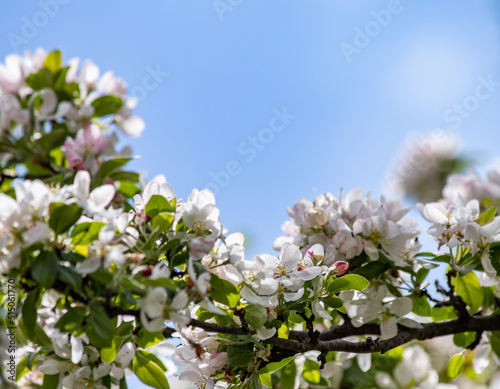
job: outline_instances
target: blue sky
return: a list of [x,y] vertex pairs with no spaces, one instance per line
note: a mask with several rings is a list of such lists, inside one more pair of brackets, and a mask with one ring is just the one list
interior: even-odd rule
[[[230,230],[247,234],[249,255],[272,250],[271,245],[287,217],[286,208],[303,196],[311,198],[317,193],[328,191],[337,195],[341,187],[347,190],[360,186],[378,196],[386,186],[385,174],[409,133],[440,128],[456,130],[464,139],[465,151],[478,156],[480,165],[486,165],[499,153],[495,150],[500,141],[498,106],[500,101],[499,37],[500,7],[493,1],[346,1],[318,0],[313,2],[276,0],[272,1],[227,0],[189,1],[109,1],[43,0],[39,1],[3,1],[0,6],[0,56],[35,48],[62,49],[66,60],[72,57],[91,58],[103,71],[112,70],[127,81],[130,91],[141,99],[135,112],[146,121],[146,130],[140,139],[123,139],[141,158],[133,162],[134,169],[147,172],[149,178],[164,173],[180,197],[187,198],[192,188],[202,188],[215,181],[213,176],[226,177],[217,194],[222,223]],[[490,81],[491,93],[461,121],[446,112],[475,93],[480,77]],[[282,114],[284,107],[291,117],[279,132],[265,131],[279,110]],[[251,139],[260,135],[268,143],[251,146]],[[144,84],[145,77],[152,74],[157,82]]]

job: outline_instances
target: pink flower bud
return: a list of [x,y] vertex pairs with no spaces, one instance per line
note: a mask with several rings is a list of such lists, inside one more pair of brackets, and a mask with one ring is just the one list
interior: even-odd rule
[[225,352],[220,352],[210,356],[209,364],[211,369],[215,370],[219,370],[226,366],[228,362],[227,353]]
[[347,262],[343,261],[338,261],[334,263],[330,268],[332,270],[334,275],[341,275],[347,272],[349,265]]

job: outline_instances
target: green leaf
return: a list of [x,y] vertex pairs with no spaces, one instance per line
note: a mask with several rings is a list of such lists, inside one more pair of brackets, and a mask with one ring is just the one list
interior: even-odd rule
[[420,286],[427,276],[430,270],[422,267],[422,268],[417,271],[416,280],[416,284]]
[[27,361],[27,356],[24,356],[19,363],[16,369],[16,381],[17,381],[31,370],[28,366]]
[[227,349],[228,365],[233,368],[236,367],[240,367],[242,368],[247,367],[251,360],[253,359],[254,355],[247,347],[241,347],[233,345],[229,345]]
[[220,278],[212,273],[210,282],[211,284],[211,295],[212,299],[218,302],[228,306],[233,307],[237,306],[240,300],[240,296],[235,286],[229,282]]
[[258,370],[254,370],[250,378],[248,388],[251,389],[262,389],[262,385],[260,377],[258,372],[256,371]]
[[117,190],[128,198],[132,198],[135,194],[137,194],[141,192],[139,188],[134,183],[126,181],[120,181],[120,188]]
[[271,377],[270,373],[265,373],[263,374],[259,373],[259,376],[261,384],[267,387],[272,388],[272,384]]
[[452,379],[456,379],[462,372],[464,368],[465,363],[465,359],[463,355],[464,354],[458,354],[451,358],[448,365],[447,372],[448,376]]
[[475,314],[483,302],[484,295],[481,286],[477,277],[473,272],[469,272],[469,273],[463,276],[454,277],[452,280],[452,283],[455,289],[456,294],[461,297],[464,302],[470,307],[470,313]]
[[434,321],[442,321],[447,320],[454,319],[457,317],[454,308],[449,306],[445,306],[447,307],[438,307],[440,308],[432,307],[431,310],[431,317],[432,317]]
[[336,279],[331,282],[328,286],[328,292],[332,294],[337,293],[344,291],[351,290],[355,290],[362,291],[368,287],[369,281],[365,278],[359,275],[355,274],[349,274],[342,277]]
[[58,128],[60,129],[54,129],[49,133],[45,134],[39,138],[36,142],[39,145],[45,149],[43,150],[51,150],[59,147],[64,144],[65,141],[70,134],[70,132],[66,129]]
[[115,96],[105,95],[107,96],[102,96],[93,101],[91,105],[94,107],[94,112],[93,117],[100,117],[104,116],[118,112],[121,108],[123,104],[123,100],[120,98]]
[[58,387],[59,383],[59,374],[54,374],[56,375],[45,375],[44,377],[43,384],[41,387],[41,389],[53,389]]
[[494,218],[495,217],[497,208],[495,206],[491,207],[481,214],[477,220],[477,223],[482,226],[491,222]]
[[46,346],[50,346],[52,345],[52,341],[51,340],[44,331],[38,324],[35,324],[33,330],[31,330],[27,329],[25,324],[23,322],[24,320],[19,322],[21,329],[26,336],[27,337],[36,344],[42,346],[42,347]]
[[29,75],[26,79],[26,84],[31,87],[35,91],[43,89],[47,87],[51,87],[53,83],[53,78],[52,74],[50,70],[44,67],[45,68],[40,69],[37,73],[33,73]]
[[159,232],[165,232],[169,231],[173,223],[174,219],[174,214],[170,213],[166,213],[164,212],[155,216],[152,221],[152,225],[155,230],[157,227]]
[[289,331],[289,329],[287,323],[282,323],[280,327],[277,330],[278,339],[279,338],[284,339],[288,339]]
[[50,288],[53,284],[57,278],[58,260],[56,252],[42,251],[34,262],[33,266],[31,270],[31,276],[42,286],[46,288]]
[[59,265],[57,273],[57,278],[66,284],[67,284],[70,289],[74,291],[83,296],[84,292],[82,286],[82,277],[75,271],[73,267],[63,266],[64,265]]
[[58,235],[69,230],[78,220],[82,214],[83,210],[76,204],[67,205],[63,203],[57,202],[59,203],[51,203],[49,207],[50,212],[50,216],[49,225],[53,230]]
[[160,195],[152,195],[145,208],[145,212],[149,217],[153,219],[157,215],[163,212],[174,212],[175,210],[169,201],[164,197]]
[[147,351],[141,350],[137,350],[136,353],[140,353],[141,354],[146,358],[150,360],[157,365],[158,365],[163,372],[167,372],[167,370],[168,370],[164,364],[155,354],[146,352]]
[[423,297],[413,297],[412,299],[413,303],[412,312],[416,314],[417,315],[425,317],[431,316],[431,307],[426,297],[422,296]]
[[302,377],[308,382],[312,384],[319,384],[321,380],[321,377],[319,368],[319,364],[309,359],[306,359],[303,369],[302,373]]
[[40,291],[40,288],[36,288],[28,294],[24,302],[22,309],[23,319],[25,327],[28,331],[32,331],[35,326],[37,318],[37,308]]
[[294,360],[293,362],[288,364],[284,366],[280,372],[280,381],[281,389],[294,389],[295,387],[295,382],[297,373],[297,369]]
[[43,66],[48,69],[54,74],[61,69],[62,57],[61,53],[59,50],[55,50],[50,53],[49,53],[45,59]]
[[476,337],[476,333],[474,332],[463,332],[465,333],[454,334],[453,339],[455,345],[459,347],[465,348],[469,346],[469,345],[473,343]]
[[139,352],[142,350],[137,350],[133,362],[133,371],[140,380],[144,383],[158,389],[169,389],[169,385],[164,373],[160,367],[156,363],[150,359],[145,355],[151,355],[143,352]]
[[128,389],[126,378],[126,376],[125,376],[120,380],[119,389]]
[[162,333],[163,332],[158,332],[152,333],[148,331],[143,328],[141,328],[137,337],[136,338],[137,345],[138,345],[143,348],[148,348],[161,342],[165,340],[165,338]]
[[115,157],[117,158],[112,158],[104,162],[101,166],[99,170],[99,175],[101,179],[103,179],[107,177],[112,173],[119,169],[133,159],[129,157]]
[[429,260],[437,262],[450,263],[451,258],[449,254],[442,254],[444,255],[437,256]]
[[245,309],[244,317],[248,324],[257,329],[261,328],[267,321],[267,309],[261,305],[253,304],[249,304]]
[[499,357],[500,357],[500,332],[496,331],[491,333],[490,341],[491,347],[494,353]]
[[121,171],[118,171],[111,173],[110,176],[113,180],[118,181],[128,181],[133,183],[138,182],[139,182],[139,174],[134,172]]
[[73,244],[86,246],[98,238],[100,230],[107,224],[100,222],[92,222],[90,223],[86,222],[84,223],[80,223],[74,227],[71,234],[72,242]]
[[81,325],[87,314],[87,309],[81,306],[77,306],[69,309],[67,313],[62,316],[56,324],[55,327],[65,332],[70,332],[76,329],[80,328]]
[[343,302],[340,298],[333,296],[329,296],[329,297],[322,299],[323,303],[332,308],[333,308],[337,309],[342,307],[343,306]]
[[266,366],[262,367],[264,368],[259,369],[259,374],[270,373],[281,369],[284,367],[293,360],[293,357],[289,357],[277,362],[268,363]]
[[369,263],[361,268],[356,270],[355,273],[360,275],[364,277],[369,280],[372,280],[377,278],[391,268],[391,264],[379,261],[375,261]]
[[86,329],[87,330],[87,334],[91,343],[98,348],[102,348],[111,347],[114,333],[114,327],[103,307],[96,301],[92,301],[89,306],[90,308],[90,316],[88,317]]

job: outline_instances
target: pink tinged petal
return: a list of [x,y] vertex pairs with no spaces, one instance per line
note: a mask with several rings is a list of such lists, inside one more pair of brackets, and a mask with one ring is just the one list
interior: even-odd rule
[[137,137],[141,135],[145,128],[145,123],[143,119],[137,116],[130,116],[124,119],[119,119],[116,117],[117,122],[117,126],[127,135],[133,137]]
[[327,320],[332,320],[332,318],[328,312],[325,309],[322,303],[316,300],[311,305],[312,310],[313,314],[317,317],[321,317]]
[[464,235],[465,240],[470,240],[475,241],[479,240],[480,232],[479,234],[480,228],[479,224],[474,223],[469,223],[466,227]]
[[160,186],[160,193],[158,193],[170,201],[171,200],[175,197],[175,192],[171,185],[167,183],[162,183]]
[[149,182],[144,189],[143,193],[142,198],[145,204],[147,204],[152,196],[156,194],[159,194],[159,189],[160,185],[158,181],[152,180],[154,181]]
[[273,327],[268,329],[264,327],[260,327],[262,328],[256,330],[257,337],[261,340],[264,340],[270,338],[275,335],[276,331],[276,328]]
[[113,376],[120,380],[124,377],[124,369],[123,369],[112,364],[111,367],[111,372]]
[[497,273],[495,269],[492,265],[491,258],[487,250],[486,249],[481,256],[481,263],[486,274],[491,278],[495,278],[497,274]]
[[199,371],[188,369],[187,369],[180,372],[177,378],[180,380],[184,381],[188,381],[197,383],[204,380],[203,375]]
[[397,322],[400,324],[407,327],[412,328],[423,328],[422,324],[417,322],[417,321],[407,318],[402,318]]
[[277,299],[273,299],[272,296],[259,296],[248,287],[243,287],[240,292],[240,296],[248,302],[257,304],[261,305],[265,307],[270,307],[278,304],[274,304],[274,300],[278,300]]
[[212,369],[215,370],[219,370],[226,366],[228,363],[227,352],[220,352],[210,356],[209,364]]
[[177,310],[186,308],[189,302],[189,297],[186,291],[182,290],[174,297],[170,306],[171,309],[175,309]]
[[44,240],[49,239],[50,235],[49,229],[46,224],[41,223],[37,223],[37,224],[31,227],[27,230],[22,233],[22,238],[26,246],[30,246],[35,243]]
[[430,222],[440,224],[445,224],[449,221],[447,215],[446,217],[447,209],[443,205],[436,203],[431,203],[424,206],[422,204],[418,204],[417,207],[424,218]]
[[86,198],[89,196],[90,186],[90,176],[89,172],[84,170],[81,170],[76,173],[74,181],[74,186],[75,194],[77,197]]
[[380,340],[384,340],[392,338],[397,335],[398,331],[397,323],[396,320],[392,319],[387,319],[389,320],[383,321],[380,325],[381,335]]
[[107,363],[101,363],[101,364],[94,368],[93,371],[93,379],[96,381],[108,375],[109,375],[111,369],[109,364]]
[[294,293],[283,293],[285,301],[289,302],[292,301],[296,301],[300,299],[303,296],[304,292],[304,288],[303,288],[298,291]]
[[244,235],[238,232],[234,233],[233,233],[226,237],[225,244],[229,247],[233,245],[243,245],[245,240]]
[[303,258],[298,246],[292,245],[283,245],[282,249],[279,257],[281,262],[286,265],[286,270],[290,271],[294,270],[299,262]]
[[400,317],[404,316],[409,313],[411,312],[413,303],[411,299],[407,297],[400,297],[393,301],[391,305],[390,310],[391,313]]
[[495,217],[494,220],[489,223],[485,225],[481,228],[483,235],[489,238],[490,238],[499,233],[500,225],[500,217]]
[[71,360],[74,364],[78,364],[81,360],[83,355],[84,350],[84,346],[82,340],[79,338],[72,335],[70,340],[71,346]]
[[368,354],[358,354],[357,357],[357,361],[361,371],[366,372],[370,369],[371,365],[371,354],[367,353]]
[[277,280],[273,278],[267,277],[256,283],[258,286],[255,288],[258,289],[258,292],[264,295],[269,295],[274,293],[278,290],[279,284]]
[[490,360],[490,350],[491,348],[489,344],[482,344],[477,347],[475,351],[473,362],[473,369],[477,374],[481,374],[488,367]]
[[379,252],[377,246],[379,245],[372,241],[364,241],[364,250],[371,260],[377,260],[379,257]]
[[321,267],[316,266],[314,267],[310,267],[302,269],[304,270],[299,270],[293,273],[293,276],[301,280],[306,281],[311,280],[315,278],[319,275],[320,275],[322,271]]
[[75,269],[77,273],[84,275],[85,275],[96,272],[101,266],[102,264],[102,259],[98,256],[90,256],[92,257],[87,257],[84,261],[77,264]]
[[164,325],[165,321],[163,317],[160,317],[153,320],[150,320],[146,315],[145,311],[142,308],[140,312],[140,317],[141,323],[146,330],[150,332],[159,332]]
[[113,185],[107,184],[96,188],[91,192],[90,197],[91,201],[98,207],[102,207],[102,208],[106,206],[110,203],[113,198],[115,194],[115,189]]
[[39,94],[43,101],[40,110],[43,115],[47,115],[53,112],[55,109],[57,105],[57,97],[53,89],[49,88],[45,88],[39,92]]

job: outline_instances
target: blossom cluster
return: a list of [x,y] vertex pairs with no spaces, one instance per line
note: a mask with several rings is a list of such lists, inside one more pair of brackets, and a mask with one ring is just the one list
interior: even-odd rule
[[325,248],[324,264],[330,265],[336,261],[352,260],[364,253],[371,260],[377,260],[382,256],[392,262],[395,266],[404,267],[413,267],[413,257],[421,247],[416,239],[419,233],[416,222],[412,219],[405,216],[411,208],[404,207],[399,200],[387,200],[383,195],[380,203],[369,195],[364,198],[362,189],[358,188],[348,193],[344,198],[342,191],[339,199],[329,193],[317,196],[314,203],[302,197],[292,208],[288,210],[291,220],[284,223],[282,228],[286,235],[275,240],[274,246],[279,249],[286,241],[300,246],[306,251],[311,245],[320,244]]
[[[181,369],[169,368],[168,373],[201,389],[230,388],[297,387],[445,388],[439,381],[447,373],[449,386],[470,363],[478,376],[490,381],[498,361],[499,332],[457,333],[452,341],[457,346],[445,373],[431,362],[428,345],[399,347],[382,354],[357,354],[341,351],[319,351],[314,348],[329,331],[340,330],[347,346],[399,340],[402,334],[424,328],[426,322],[480,317],[498,312],[500,217],[496,216],[498,174],[490,174],[488,183],[452,175],[445,190],[445,199],[417,207],[431,226],[429,233],[448,254],[421,253],[416,222],[405,215],[410,211],[399,200],[375,199],[356,188],[345,195],[321,194],[313,202],[302,198],[288,211],[291,219],[282,226],[285,234],[273,243],[279,255],[264,253],[245,259],[244,235],[225,230],[212,191],[195,189],[183,201],[162,174],[147,182],[139,174],[123,170],[131,158],[131,150],[114,151],[118,135],[107,133],[114,125],[130,136],[139,136],[145,124],[132,113],[134,101],[126,96],[126,84],[110,72],[102,75],[92,62],[72,59],[63,68],[60,51],[36,51],[23,57],[11,54],[0,68],[0,168],[0,281],[13,280],[18,287],[18,387],[99,388],[126,387],[126,374],[132,371],[143,382],[158,389],[168,387],[166,363],[151,351],[174,336],[180,343],[171,358]],[[436,303],[427,290],[426,276],[438,261],[450,265],[447,300]],[[0,309],[0,325],[5,325],[5,310]],[[2,307],[8,298],[2,289],[0,297]],[[460,196],[452,197],[459,186]],[[376,333],[378,340],[366,337]]]
[[422,202],[435,201],[439,199],[443,188],[449,175],[462,171],[469,162],[460,153],[460,140],[455,134],[438,129],[429,133],[414,135],[407,139],[406,143],[397,158],[393,168],[387,174],[389,190],[394,191],[399,195],[415,199]]

